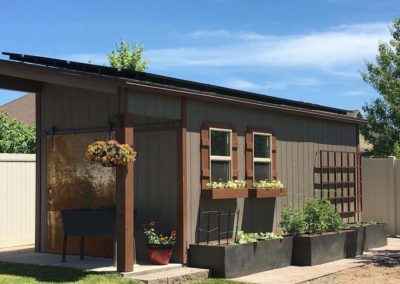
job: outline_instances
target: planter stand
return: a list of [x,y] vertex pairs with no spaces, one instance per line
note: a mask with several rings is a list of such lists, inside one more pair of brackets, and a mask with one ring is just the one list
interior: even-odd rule
[[219,189],[204,189],[200,192],[202,192],[202,197],[206,199],[230,199],[243,198],[247,198],[248,196],[248,190],[246,189],[229,189],[221,188]]
[[291,262],[293,242],[293,237],[286,237],[281,240],[270,240],[260,241],[252,244],[220,245],[192,244],[189,248],[189,266],[193,267],[210,269],[211,276],[220,277],[231,278],[282,267],[289,266]]

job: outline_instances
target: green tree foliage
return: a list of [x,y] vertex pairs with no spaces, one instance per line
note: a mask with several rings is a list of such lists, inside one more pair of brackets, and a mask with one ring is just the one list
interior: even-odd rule
[[138,45],[132,45],[124,41],[122,41],[116,45],[116,49],[111,52],[108,56],[108,59],[111,66],[119,70],[134,71],[139,71],[143,72],[147,69],[148,63],[143,57],[143,52],[144,50],[142,46]]
[[366,72],[362,73],[363,80],[371,85],[379,93],[380,97],[371,103],[364,106],[363,110],[366,116],[368,122],[366,126],[361,129],[361,132],[365,137],[374,147],[369,153],[370,155],[383,157],[385,156],[394,155],[400,158],[400,18],[394,21],[391,29],[392,39],[387,43],[380,43],[378,53],[375,63],[368,62]]
[[35,128],[24,124],[16,120],[9,117],[6,113],[0,111],[0,153],[35,153],[36,146],[35,137]]

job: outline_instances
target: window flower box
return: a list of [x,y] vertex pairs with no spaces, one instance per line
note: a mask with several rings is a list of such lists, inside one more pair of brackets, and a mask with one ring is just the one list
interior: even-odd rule
[[250,188],[249,191],[249,197],[254,198],[273,198],[287,196],[287,189],[283,188]]
[[225,199],[248,198],[248,190],[246,187],[246,182],[241,180],[232,180],[225,182],[213,182],[207,183],[206,187],[202,191],[202,197],[208,199]]

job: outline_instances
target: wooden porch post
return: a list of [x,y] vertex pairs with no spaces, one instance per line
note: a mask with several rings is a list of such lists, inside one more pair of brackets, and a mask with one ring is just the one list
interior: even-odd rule
[[[133,163],[128,163],[130,165],[117,167],[116,176],[116,206],[117,220],[116,224],[117,244],[117,270],[120,272],[129,272],[133,271],[133,265],[135,261],[134,232],[134,167]],[[118,142],[133,146],[134,142],[134,129],[131,127],[126,127],[123,122],[120,128],[117,129],[116,137]]]
[[186,98],[182,97],[181,100],[181,124],[178,130],[177,140],[178,148],[178,154],[179,158],[178,163],[179,171],[178,169],[179,179],[178,202],[178,231],[177,229],[178,236],[177,253],[179,258],[182,263],[187,263],[187,252],[186,254],[187,246],[187,193],[187,160],[186,149],[187,121]]

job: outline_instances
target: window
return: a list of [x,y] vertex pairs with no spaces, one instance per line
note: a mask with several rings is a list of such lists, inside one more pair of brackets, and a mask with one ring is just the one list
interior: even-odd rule
[[264,180],[268,180],[272,179],[272,158],[271,160],[272,155],[271,138],[271,134],[257,132],[253,132],[253,161],[254,177],[254,181]]
[[232,145],[231,141],[232,137],[232,131],[228,129],[210,128],[210,177],[211,181],[223,181],[225,182],[231,179],[232,173],[231,174],[232,149]]

